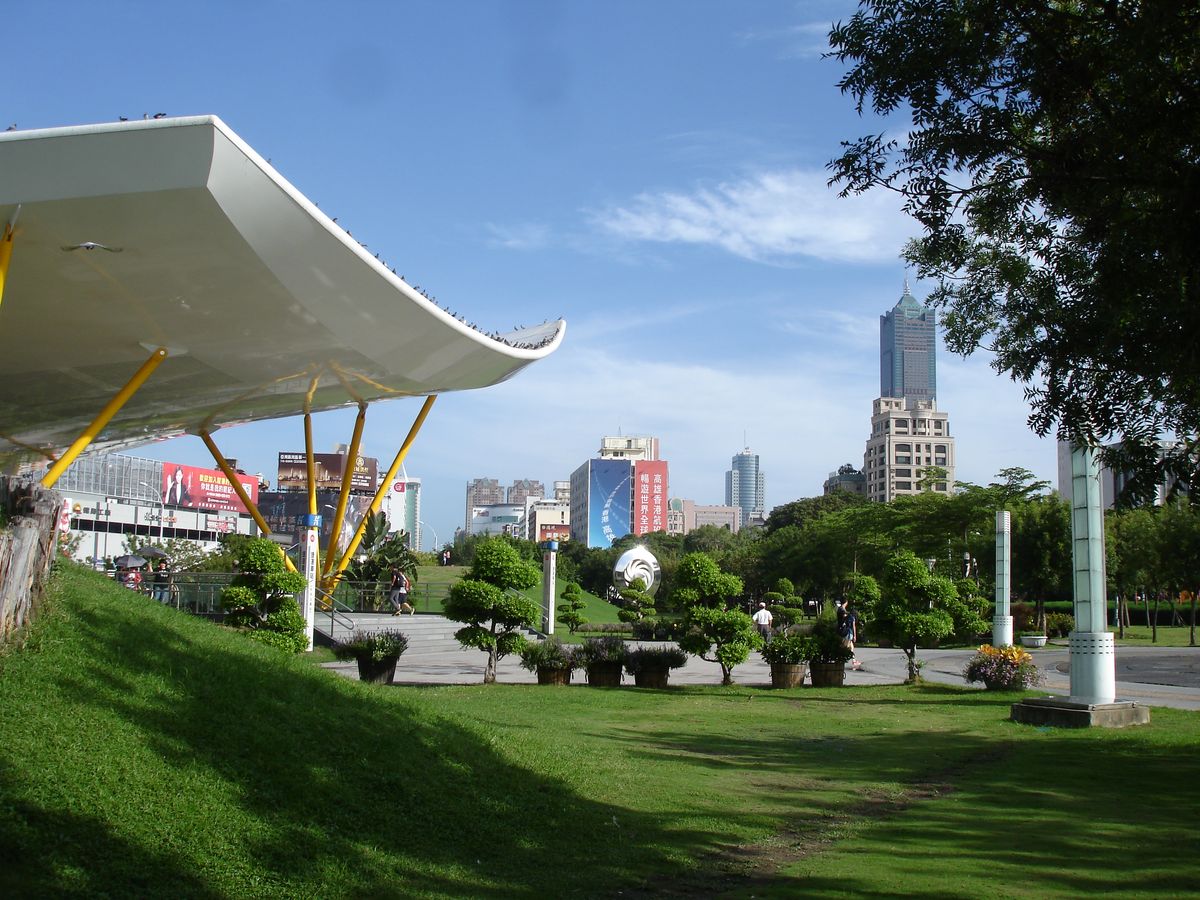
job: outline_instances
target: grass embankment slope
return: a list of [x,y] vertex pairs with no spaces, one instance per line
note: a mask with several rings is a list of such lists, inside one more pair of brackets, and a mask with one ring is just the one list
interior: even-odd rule
[[363,686],[146,600],[89,573],[70,568],[58,577],[56,598],[25,649],[0,660],[0,896],[76,895],[153,897],[308,896],[566,897],[571,896],[818,896],[917,893],[939,896],[1076,896],[1095,891],[1163,896],[1195,891],[1200,716],[1156,709],[1152,726],[1128,731],[1055,732],[1005,722],[1012,698],[940,687],[786,691],[716,687],[650,691],[498,685],[418,689]]

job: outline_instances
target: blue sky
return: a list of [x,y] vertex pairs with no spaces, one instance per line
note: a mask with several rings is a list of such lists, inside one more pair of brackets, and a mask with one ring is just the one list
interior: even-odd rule
[[[847,461],[861,466],[872,401],[878,394],[878,317],[900,297],[906,273],[898,252],[915,229],[886,195],[840,200],[826,186],[825,165],[843,139],[907,123],[862,120],[836,88],[840,66],[820,57],[830,23],[854,12],[849,0],[707,2],[703,0],[503,0],[467,2],[79,2],[64,0],[7,9],[5,121],[28,129],[157,114],[217,114],[296,186],[408,278],[489,331],[565,316],[569,332],[557,353],[494,389],[440,397],[405,467],[423,480],[427,546],[462,525],[465,484],[474,477],[565,479],[610,433],[655,434],[671,467],[671,495],[720,504],[731,456],[747,444],[763,458],[768,507],[820,492],[825,475]],[[1002,466],[1021,465],[1053,481],[1054,445],[1029,433],[1021,388],[991,370],[983,353],[965,360],[938,349],[938,402],[958,439],[958,477],[986,484]],[[274,476],[276,452],[303,448],[301,423],[289,420],[222,430],[217,442],[248,471]],[[420,403],[380,404],[369,412],[363,451],[389,464]],[[319,452],[350,439],[354,411],[318,415],[314,429]],[[186,438],[132,452],[201,466],[211,463],[200,442]]]

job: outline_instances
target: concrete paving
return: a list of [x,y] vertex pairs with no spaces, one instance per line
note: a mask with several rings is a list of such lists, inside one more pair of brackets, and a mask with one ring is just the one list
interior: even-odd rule
[[[413,634],[414,640],[398,665],[393,684],[398,686],[471,684],[482,683],[486,655],[481,651],[464,649],[446,640],[444,623],[432,621],[441,617],[395,617],[379,614],[361,614],[355,617],[360,628],[397,627]],[[1200,710],[1200,648],[1162,648],[1141,647],[1117,649],[1117,698],[1152,706]],[[866,647],[857,652],[863,668],[853,671],[847,666],[846,685],[901,684],[907,674],[903,651]],[[921,650],[917,658],[925,661],[922,677],[937,683],[963,685],[962,671],[974,651],[969,649]],[[1068,654],[1065,642],[1030,651],[1047,679],[1043,688],[1052,694],[1069,694]],[[687,665],[671,672],[671,684],[720,684],[720,666],[690,656]],[[732,672],[735,683],[743,685],[770,685],[769,667],[756,652]],[[536,675],[523,669],[517,657],[502,658],[497,671],[500,683],[536,684]],[[355,663],[326,663],[327,667],[348,677],[358,677]],[[425,643],[415,635],[419,631],[437,634],[439,638]],[[583,683],[583,673],[575,672],[572,683]],[[632,684],[632,676],[625,675],[625,682]]]

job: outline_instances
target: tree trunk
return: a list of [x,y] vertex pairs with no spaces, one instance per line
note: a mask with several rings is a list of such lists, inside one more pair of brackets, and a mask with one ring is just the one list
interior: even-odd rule
[[727,668],[724,664],[721,665],[722,677],[722,686],[730,686],[734,684],[731,675],[731,668]]
[[484,684],[492,684],[496,682],[497,670],[497,661],[496,650],[493,648],[488,651],[488,659],[485,667],[484,680]]
[[916,684],[919,680],[919,672],[916,665],[916,656],[917,648],[914,644],[911,648],[905,648],[904,651],[906,658],[908,674],[907,683],[911,683]]
[[1124,591],[1117,595],[1117,618],[1118,634],[1119,638],[1124,639],[1125,635],[1126,617],[1127,614]]
[[[1152,637],[1152,643],[1157,643],[1157,615],[1159,606],[1160,592],[1155,592],[1152,621],[1151,625]],[[1151,618],[1149,598],[1147,600],[1147,617]]]
[[1193,591],[1191,597],[1190,608],[1191,606],[1191,617],[1189,635],[1189,646],[1196,646],[1196,622],[1197,592]]

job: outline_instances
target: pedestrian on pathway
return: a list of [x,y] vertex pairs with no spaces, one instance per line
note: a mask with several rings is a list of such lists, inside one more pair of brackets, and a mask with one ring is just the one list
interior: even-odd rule
[[851,602],[848,600],[838,606],[837,615],[839,633],[852,655],[851,660],[852,671],[860,668],[861,664],[854,655],[855,651],[855,644],[858,639],[858,617]]
[[404,613],[415,614],[415,609],[408,601],[410,582],[405,573],[397,566],[393,566],[392,571],[389,599],[394,611],[393,615],[400,615]]
[[752,617],[753,621],[764,640],[769,639],[773,622],[773,615],[767,608],[765,602],[759,602],[759,607]]

